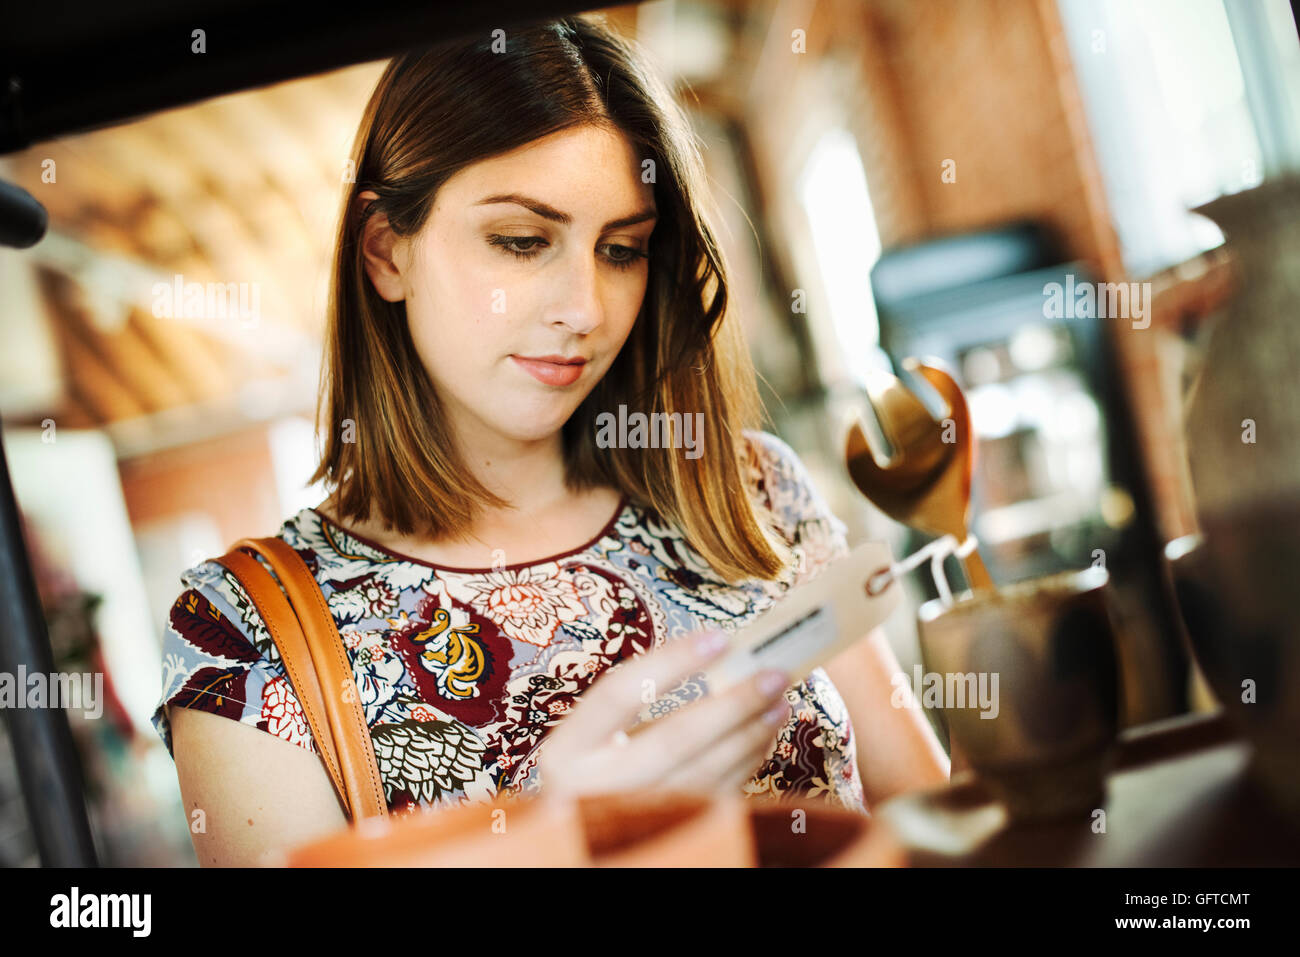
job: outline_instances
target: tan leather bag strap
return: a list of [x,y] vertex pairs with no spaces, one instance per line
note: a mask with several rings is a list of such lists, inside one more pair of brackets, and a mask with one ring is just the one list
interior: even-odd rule
[[256,607],[274,642],[313,735],[318,751],[346,812],[349,808],[321,700],[322,695],[306,643],[295,615],[271,575],[252,557],[236,548],[215,560],[237,577]]
[[[388,810],[368,728],[348,658],[324,596],[306,564],[289,545],[276,537],[240,539],[219,562],[239,578],[267,625],[304,712],[320,754],[350,821],[386,816]],[[276,574],[274,578],[252,557],[241,550],[247,548],[263,556]]]

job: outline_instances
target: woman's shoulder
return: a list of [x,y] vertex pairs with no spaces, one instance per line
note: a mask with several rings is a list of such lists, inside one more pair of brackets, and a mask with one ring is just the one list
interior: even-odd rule
[[[239,578],[222,563],[223,555],[214,554],[195,562],[179,574],[182,596],[188,593],[196,593],[216,602],[228,609],[235,607],[247,607],[250,603]],[[312,534],[309,529],[311,509],[305,509],[286,518],[272,538],[276,538],[291,546],[310,567],[314,567],[319,551],[313,539],[319,536]],[[259,554],[245,552],[269,569],[269,563]],[[269,537],[252,535],[248,537]],[[231,550],[235,543],[230,543]]]
[[[261,616],[240,577],[223,564],[220,555],[212,555],[190,565],[179,574],[179,590],[168,615],[168,635],[209,655],[230,660],[251,661],[261,659],[278,660],[277,650]],[[322,553],[318,544],[319,524],[312,528],[312,509],[305,509],[285,519],[274,536],[294,549],[314,574],[318,574]],[[252,557],[270,571],[270,566],[260,554],[252,553]]]
[[795,547],[800,569],[795,580],[802,580],[831,560],[847,552],[847,526],[834,513],[812,477],[808,468],[788,442],[774,434],[759,430],[747,430],[743,433],[750,451],[750,483],[757,491],[759,499],[772,515],[782,536]]
[[311,751],[315,750],[279,658],[278,651],[261,617],[238,578],[213,556],[191,565],[179,574],[180,589],[163,622],[161,694],[150,720],[169,752],[173,750],[168,705],[208,711],[276,734]]
[[[174,703],[226,715],[276,733],[311,750],[312,746],[274,641],[243,580],[220,561],[221,555],[211,555],[185,568],[178,576],[179,588],[163,622],[163,692],[152,721],[170,750],[171,742],[164,706]],[[334,538],[313,508],[304,508],[284,519],[274,536],[294,549],[320,585],[366,579],[366,572],[380,564],[383,556],[373,555],[363,545]],[[348,593],[330,602],[338,623],[340,608],[348,612]],[[270,572],[269,563],[255,551],[251,556]]]
[[838,522],[811,476],[808,468],[789,444],[775,434],[758,430],[746,430],[743,434],[747,440],[750,453],[750,482],[762,494],[762,500],[786,529],[794,529],[802,522],[816,520]]

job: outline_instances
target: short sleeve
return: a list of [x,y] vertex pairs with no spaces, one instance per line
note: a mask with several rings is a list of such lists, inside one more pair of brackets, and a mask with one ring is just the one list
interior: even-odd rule
[[262,618],[235,576],[214,560],[198,564],[181,575],[181,583],[186,587],[173,604],[164,623],[162,654],[162,694],[150,721],[174,759],[171,728],[165,709],[169,705],[206,711],[247,724],[316,753],[307,721]]
[[796,573],[792,584],[797,584],[812,577],[828,563],[848,553],[847,527],[830,509],[825,500],[813,484],[805,466],[786,442],[771,433],[756,431],[746,431],[754,457],[755,480],[786,541],[790,543],[796,555]]

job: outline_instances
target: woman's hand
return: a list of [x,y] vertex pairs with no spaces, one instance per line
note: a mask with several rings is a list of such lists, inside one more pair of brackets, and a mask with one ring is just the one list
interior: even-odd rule
[[725,633],[706,631],[626,662],[612,672],[601,676],[584,692],[574,708],[544,740],[538,766],[543,797],[564,797],[636,789],[665,789],[707,791],[737,790],[748,781],[772,747],[777,731],[792,713],[782,697],[792,682],[781,672],[763,672],[720,695],[710,695],[636,728],[632,736],[625,733],[647,703],[642,692],[648,689],[655,695],[670,690],[718,656],[728,643]]

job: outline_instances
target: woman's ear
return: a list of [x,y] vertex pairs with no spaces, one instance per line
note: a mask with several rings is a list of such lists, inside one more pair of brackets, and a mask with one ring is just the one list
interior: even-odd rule
[[[392,229],[385,213],[376,211],[365,222],[361,240],[364,267],[377,293],[386,301],[399,302],[407,299],[406,284],[403,274],[406,268],[405,256],[408,244],[405,238],[398,236]],[[368,190],[358,195],[355,200],[353,214],[359,218],[367,205],[379,197],[375,192]]]

